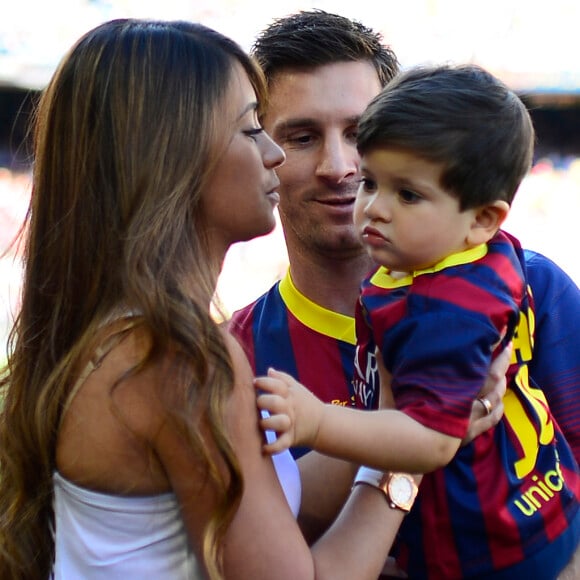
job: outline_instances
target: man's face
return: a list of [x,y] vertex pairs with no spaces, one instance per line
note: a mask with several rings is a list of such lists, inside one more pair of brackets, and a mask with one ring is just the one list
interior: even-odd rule
[[353,223],[353,208],[358,185],[360,160],[356,148],[356,134],[358,119],[370,101],[382,89],[375,68],[369,62],[342,62],[307,71],[288,70],[277,74],[271,83],[269,107],[263,122],[266,129],[286,153],[286,163],[276,171],[281,181],[279,210],[289,252],[313,253],[336,257],[358,255],[364,251],[357,236]]

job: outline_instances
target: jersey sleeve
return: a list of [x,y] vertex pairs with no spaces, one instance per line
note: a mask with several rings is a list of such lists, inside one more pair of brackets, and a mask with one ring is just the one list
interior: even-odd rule
[[398,408],[425,426],[450,436],[462,439],[466,433],[473,401],[484,384],[492,357],[492,347],[502,339],[498,330],[484,317],[444,308],[434,313],[409,316],[383,336],[383,347],[381,351],[387,367],[393,375],[392,386]]
[[530,375],[534,383],[543,390],[552,412],[574,452],[576,459],[580,464],[580,341],[577,334],[580,327],[580,290],[573,280],[556,264],[543,255],[526,250],[525,254],[528,279],[531,289],[536,311],[535,327],[535,340],[533,357],[529,364]]

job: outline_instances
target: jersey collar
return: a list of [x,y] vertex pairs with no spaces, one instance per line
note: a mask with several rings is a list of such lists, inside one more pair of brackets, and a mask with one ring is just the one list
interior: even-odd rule
[[278,288],[283,301],[290,312],[304,325],[317,332],[338,340],[352,344],[356,344],[355,333],[355,323],[354,318],[327,309],[315,303],[302,294],[295,286],[291,277],[289,268],[286,275],[280,282]]
[[408,286],[412,283],[413,279],[421,275],[435,273],[450,267],[474,262],[484,257],[488,251],[488,244],[482,244],[477,246],[451,255],[445,258],[433,266],[428,268],[414,271],[407,275],[401,278],[393,278],[388,268],[380,266],[372,276],[370,280],[371,284],[377,287],[388,289]]

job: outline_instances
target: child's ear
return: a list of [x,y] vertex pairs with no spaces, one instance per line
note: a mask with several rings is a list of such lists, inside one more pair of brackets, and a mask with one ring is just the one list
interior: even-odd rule
[[502,200],[497,200],[492,203],[475,209],[474,218],[468,236],[468,241],[470,246],[476,246],[485,243],[491,239],[504,222],[509,212],[510,208],[509,204]]

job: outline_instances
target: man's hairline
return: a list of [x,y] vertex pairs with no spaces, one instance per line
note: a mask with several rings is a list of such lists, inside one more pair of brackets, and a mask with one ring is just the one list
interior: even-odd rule
[[[318,70],[327,67],[339,64],[357,63],[368,63],[376,75],[380,91],[383,86],[380,76],[371,58],[362,58],[354,59],[340,59],[319,64],[307,65],[286,65],[280,66],[273,74],[265,75],[269,90],[279,77],[293,73],[306,74],[313,74]],[[289,128],[293,130],[302,128],[315,127],[320,124],[316,117],[309,117],[305,116],[291,121],[290,123],[282,123],[276,126],[276,133],[280,130]],[[361,113],[355,117],[347,119],[347,121],[354,124],[358,123],[362,110]],[[268,116],[269,103],[262,118],[262,124],[264,117]],[[272,133],[273,129],[271,126],[270,130]]]
[[379,72],[376,67],[371,58],[361,57],[363,58],[351,59],[347,58],[335,60],[317,64],[302,64],[304,65],[292,64],[282,65],[275,70],[268,74],[265,73],[266,79],[268,86],[274,83],[277,77],[286,74],[296,73],[307,74],[311,74],[320,69],[331,66],[340,64],[359,63],[368,63],[374,71],[381,86],[383,86]]

